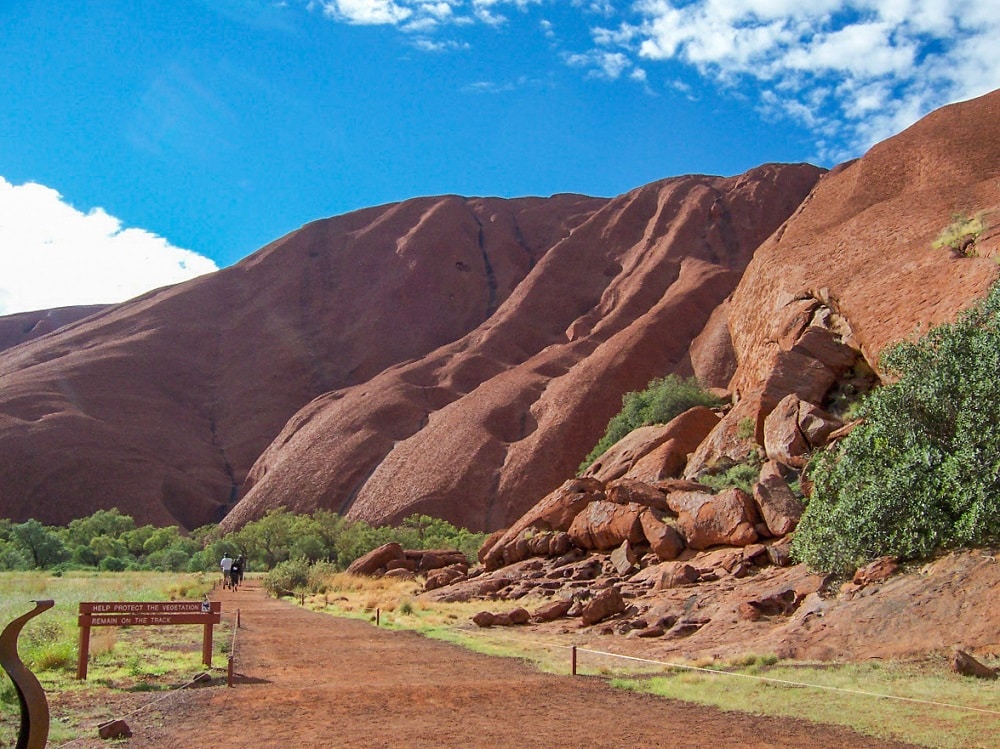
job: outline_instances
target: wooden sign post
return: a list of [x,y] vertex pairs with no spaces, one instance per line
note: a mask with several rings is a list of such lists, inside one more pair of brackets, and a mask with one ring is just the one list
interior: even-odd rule
[[90,628],[96,626],[134,626],[196,624],[203,624],[202,662],[207,667],[211,667],[213,631],[213,625],[221,622],[221,603],[205,601],[172,601],[168,602],[80,602],[78,621],[80,632],[78,664],[76,679],[84,681],[87,677],[87,668],[89,656]]

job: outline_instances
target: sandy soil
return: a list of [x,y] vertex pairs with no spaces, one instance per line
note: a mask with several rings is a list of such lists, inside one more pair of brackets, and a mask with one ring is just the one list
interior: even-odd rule
[[[174,692],[151,706],[126,718],[134,735],[121,746],[162,749],[166,747],[239,747],[308,749],[314,747],[515,747],[519,749],[563,747],[730,747],[767,748],[899,747],[903,744],[871,740],[838,728],[731,713],[613,689],[601,679],[543,674],[517,660],[484,656],[407,632],[381,630],[366,622],[334,618],[266,597],[252,580],[238,592],[216,591],[226,620],[232,620],[239,608],[241,626],[236,636],[235,687],[218,685]],[[97,747],[109,744],[88,738],[72,742],[73,747]]]

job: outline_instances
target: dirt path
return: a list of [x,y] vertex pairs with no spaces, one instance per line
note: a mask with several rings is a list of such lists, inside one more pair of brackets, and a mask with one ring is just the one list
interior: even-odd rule
[[286,748],[413,747],[509,747],[519,749],[563,747],[703,747],[888,748],[902,745],[868,739],[837,728],[738,714],[615,690],[599,679],[542,674],[516,660],[484,656],[407,632],[382,630],[362,621],[340,619],[268,598],[252,580],[240,592],[217,591],[227,620],[240,608],[242,625],[237,634],[237,687],[216,686],[180,692],[129,719],[134,735],[126,747]]

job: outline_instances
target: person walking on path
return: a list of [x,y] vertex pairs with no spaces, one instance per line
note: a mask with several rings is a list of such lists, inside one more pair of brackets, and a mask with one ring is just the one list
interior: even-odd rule
[[231,587],[237,590],[242,581],[245,570],[245,558],[243,554],[240,554],[232,563],[230,573]]
[[220,562],[220,565],[223,577],[223,584],[225,588],[230,583],[231,579],[230,575],[233,563],[234,560],[226,552]]

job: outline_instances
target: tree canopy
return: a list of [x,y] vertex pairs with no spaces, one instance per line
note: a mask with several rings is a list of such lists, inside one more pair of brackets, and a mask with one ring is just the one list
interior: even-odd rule
[[861,405],[859,415],[864,420],[847,437],[815,458],[808,469],[815,486],[792,544],[795,555],[819,570],[847,572],[879,556],[892,555],[904,559],[924,558],[939,548],[983,545],[1000,541],[1000,289],[997,284],[986,297],[951,323],[933,329],[915,342],[903,342],[888,350],[882,358],[882,368],[897,380],[872,392]]

